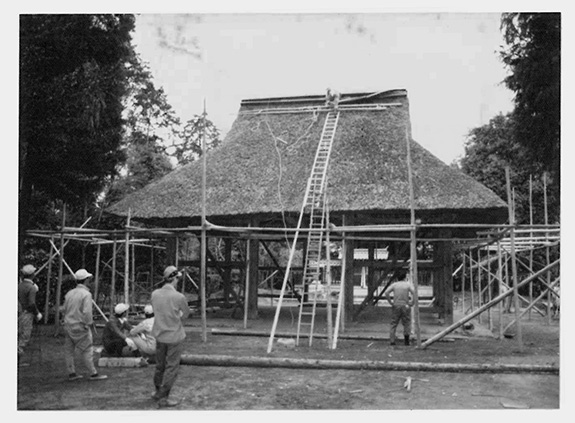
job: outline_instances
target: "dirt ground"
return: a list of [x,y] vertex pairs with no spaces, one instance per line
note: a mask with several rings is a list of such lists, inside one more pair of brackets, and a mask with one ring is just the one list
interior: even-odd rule
[[[558,409],[560,405],[560,378],[558,374],[445,372],[433,371],[318,370],[308,369],[197,366],[182,365],[172,395],[181,399],[178,410],[459,410],[516,408],[527,409]],[[186,323],[185,354],[202,355],[229,355],[247,357],[309,358],[331,360],[371,360],[400,362],[553,365],[559,367],[559,320],[553,320],[549,325],[545,317],[533,314],[531,320],[522,320],[523,350],[515,338],[497,339],[499,316],[492,313],[492,331],[485,315],[481,323],[474,319],[472,330],[458,330],[425,349],[402,345],[390,346],[388,336],[389,309],[378,306],[362,314],[357,322],[347,324],[335,350],[328,349],[326,339],[314,338],[311,348],[304,341],[297,347],[275,344],[272,352],[267,354],[268,336],[238,336],[242,332],[270,334],[274,309],[261,309],[258,320],[248,320],[245,330],[243,320],[231,318],[229,309],[207,314],[207,342],[202,342],[200,317],[196,315]],[[68,381],[63,358],[63,336],[54,336],[54,327],[40,325],[35,330],[33,343],[29,348],[25,360],[29,365],[17,369],[17,410],[156,410],[156,403],[150,399],[154,366],[135,368],[99,368],[109,379],[102,381]],[[277,333],[296,333],[296,311],[281,310]],[[447,326],[438,324],[435,317],[422,314],[421,338],[426,339]],[[403,386],[407,376],[412,378],[411,390],[407,391]],[[325,317],[318,316],[318,334],[325,330],[322,325]],[[95,344],[100,345],[101,327],[95,337]],[[512,315],[503,315],[504,324],[510,321]],[[86,369],[78,365],[78,372],[86,374]],[[227,335],[222,332],[238,332],[234,335]]]

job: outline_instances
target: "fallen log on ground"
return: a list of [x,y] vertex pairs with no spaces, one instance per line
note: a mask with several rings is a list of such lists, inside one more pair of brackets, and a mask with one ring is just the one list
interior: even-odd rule
[[[212,328],[210,333],[213,335],[238,336],[268,337],[270,336],[270,332],[261,331],[228,329]],[[338,335],[339,339],[355,340],[382,341],[389,340],[389,336],[363,335]],[[296,333],[277,333],[276,331],[275,338],[296,338]],[[327,335],[314,333],[313,337],[319,339],[327,339]],[[456,340],[452,337],[442,339],[443,342],[453,342]],[[300,338],[305,338],[309,337],[309,334],[300,334]]]
[[461,372],[470,373],[536,373],[559,374],[559,367],[555,365],[492,364],[433,363],[429,362],[403,362],[356,360],[337,360],[261,357],[250,357],[219,355],[197,355],[187,354],[181,356],[181,364],[201,366],[246,367],[286,368],[303,369],[325,369],[393,371]]

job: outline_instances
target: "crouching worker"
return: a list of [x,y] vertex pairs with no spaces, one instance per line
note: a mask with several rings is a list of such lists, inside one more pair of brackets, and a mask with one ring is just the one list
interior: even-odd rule
[[154,314],[152,305],[146,305],[144,309],[145,319],[136,326],[130,330],[129,334],[131,339],[144,358],[145,358],[150,362],[155,362],[156,346],[156,340],[152,335],[152,330],[154,323]]
[[[390,328],[390,344],[395,346],[395,337],[397,327],[401,319],[403,328],[405,345],[410,345],[411,321],[411,307],[414,303],[415,293],[414,288],[406,276],[406,280],[401,280],[394,283],[385,291],[386,300],[392,305],[392,314]],[[391,297],[391,293],[393,293],[393,300]]]
[[109,357],[134,357],[133,351],[137,349],[133,341],[128,336],[129,332],[133,327],[127,322],[127,313],[130,306],[120,303],[115,306],[114,313],[106,324],[103,331],[102,340],[104,350]]

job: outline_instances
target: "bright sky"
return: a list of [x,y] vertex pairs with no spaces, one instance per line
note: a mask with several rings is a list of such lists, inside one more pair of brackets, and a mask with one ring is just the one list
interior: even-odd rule
[[323,95],[327,86],[344,93],[380,91],[399,88],[407,89],[410,106],[412,129],[415,140],[448,164],[462,155],[465,136],[473,128],[484,124],[500,112],[506,113],[512,109],[512,92],[506,89],[501,82],[507,74],[497,54],[503,41],[499,28],[500,13],[307,14],[143,14],[138,16],[134,42],[144,61],[149,63],[157,85],[165,89],[169,102],[184,121],[202,112],[205,97],[208,115],[224,135],[230,129],[242,99],[275,96]]

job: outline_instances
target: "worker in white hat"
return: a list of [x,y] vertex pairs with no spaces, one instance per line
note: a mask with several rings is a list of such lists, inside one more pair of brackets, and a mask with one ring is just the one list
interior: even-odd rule
[[112,357],[125,357],[132,356],[132,351],[136,350],[136,347],[132,341],[127,337],[132,327],[127,318],[129,307],[129,305],[123,303],[119,303],[114,307],[114,312],[110,317],[104,328],[102,339],[105,355]]
[[92,283],[92,274],[84,269],[79,269],[74,275],[77,283],[76,287],[66,293],[64,304],[61,308],[63,316],[65,335],[65,359],[68,372],[68,379],[71,381],[82,378],[82,375],[77,374],[75,370],[74,355],[76,351],[81,355],[84,365],[90,370],[91,374],[88,380],[99,380],[106,379],[108,376],[99,374],[94,364],[93,357],[93,339],[91,329],[93,324],[92,309],[92,296],[90,291]]
[[155,316],[152,333],[156,340],[156,368],[154,376],[154,383],[156,390],[152,396],[153,399],[158,400],[159,407],[172,407],[178,404],[179,400],[168,397],[178,375],[181,355],[183,351],[183,342],[186,336],[184,329],[183,321],[188,317],[190,310],[184,295],[177,291],[177,285],[183,274],[174,266],[168,266],[164,271],[164,285],[160,288],[153,291],[151,301]]
[[129,338],[134,342],[142,356],[147,359],[148,362],[155,362],[156,346],[156,340],[152,334],[152,330],[155,318],[153,308],[151,304],[147,304],[144,309],[145,319],[141,321],[138,325],[131,329]]
[[28,344],[30,340],[34,320],[40,321],[42,317],[36,304],[36,295],[38,291],[38,287],[32,280],[37,269],[33,265],[28,264],[23,266],[20,272],[22,276],[22,280],[18,285],[18,361],[23,355],[24,349]]

